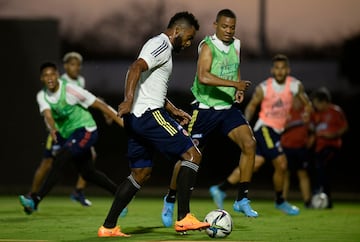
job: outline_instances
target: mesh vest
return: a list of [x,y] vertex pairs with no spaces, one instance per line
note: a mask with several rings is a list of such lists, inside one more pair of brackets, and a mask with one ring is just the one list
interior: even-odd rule
[[285,83],[285,89],[281,92],[277,92],[273,89],[272,84],[273,78],[268,78],[266,82],[266,96],[264,96],[259,114],[259,118],[264,121],[265,124],[273,128],[280,130],[284,129],[290,110],[292,106],[293,98],[290,88],[290,84],[292,80],[292,77],[287,77]]
[[68,138],[76,129],[84,127],[95,127],[96,123],[91,114],[88,110],[79,105],[71,105],[66,102],[66,86],[67,82],[63,81],[61,88],[61,92],[60,97],[57,103],[52,103],[48,101],[44,91],[45,99],[49,104],[51,109],[52,115],[55,121],[56,127],[63,138]]
[[[228,53],[226,53],[218,49],[212,42],[208,35],[204,40],[211,50],[212,56],[211,73],[216,76],[223,79],[236,81],[238,80],[239,58],[233,43],[230,45],[230,49]],[[191,90],[197,101],[211,107],[218,106],[227,106],[233,104],[236,90],[232,87],[213,86],[205,85],[201,84],[198,79],[197,73]]]

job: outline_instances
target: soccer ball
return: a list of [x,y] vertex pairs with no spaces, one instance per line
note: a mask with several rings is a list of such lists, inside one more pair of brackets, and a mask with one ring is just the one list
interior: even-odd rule
[[209,223],[210,227],[205,230],[206,233],[209,237],[214,238],[223,238],[228,236],[232,231],[233,227],[233,223],[231,215],[226,211],[222,209],[217,209],[208,213],[205,217],[204,221]]
[[322,193],[318,193],[314,195],[313,196],[311,202],[312,207],[316,209],[323,209],[327,207],[329,203],[329,201],[328,197],[325,193],[321,192]]

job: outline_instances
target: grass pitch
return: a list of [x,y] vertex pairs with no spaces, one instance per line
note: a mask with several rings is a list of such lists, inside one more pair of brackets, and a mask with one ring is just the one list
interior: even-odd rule
[[[94,204],[90,207],[82,207],[77,203],[71,201],[68,196],[49,196],[43,200],[38,211],[29,216],[25,214],[16,196],[0,196],[0,242],[7,241],[19,242],[26,241],[82,241],[86,242],[99,241],[215,241],[300,241],[333,241],[356,242],[360,241],[360,203],[345,203],[335,202],[333,210],[308,210],[302,209],[299,216],[288,216],[275,209],[273,201],[257,200],[252,201],[252,207],[259,212],[259,217],[255,219],[247,218],[241,214],[235,213],[232,209],[232,203],[230,199],[226,201],[225,208],[232,216],[234,224],[234,229],[228,237],[220,239],[213,239],[207,236],[204,231],[191,231],[186,235],[181,235],[175,232],[173,228],[163,228],[161,221],[160,212],[162,208],[162,197],[156,198],[136,197],[130,204],[127,216],[118,220],[123,232],[131,234],[131,238],[97,238],[97,229],[103,222],[112,202],[112,197],[88,197]],[[191,205],[191,210],[199,219],[203,219],[207,213],[215,208],[211,199],[201,199],[193,198]],[[294,204],[302,208],[302,204],[298,202]]]

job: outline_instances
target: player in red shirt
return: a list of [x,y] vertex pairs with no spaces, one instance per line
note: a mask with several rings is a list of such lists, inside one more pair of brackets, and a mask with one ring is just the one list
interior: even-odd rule
[[284,197],[287,198],[290,186],[290,183],[292,175],[296,174],[299,181],[299,186],[306,209],[311,207],[311,187],[308,169],[310,160],[311,148],[314,142],[314,137],[309,113],[304,111],[304,106],[299,98],[294,98],[292,107],[289,114],[285,129],[281,136],[281,144],[288,161],[288,167],[287,176],[284,183]]
[[315,192],[323,192],[328,196],[329,200],[328,208],[332,208],[331,192],[331,188],[330,184],[332,168],[338,157],[342,144],[342,137],[348,128],[348,123],[345,115],[341,107],[332,103],[330,93],[326,88],[322,87],[313,94],[312,100],[315,111],[314,115],[315,135],[315,169],[316,173],[315,184]]

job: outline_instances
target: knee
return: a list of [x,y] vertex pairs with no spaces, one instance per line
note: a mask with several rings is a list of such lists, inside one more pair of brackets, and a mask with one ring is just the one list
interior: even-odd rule
[[200,164],[202,158],[202,154],[201,153],[197,148],[193,146],[184,154],[183,154],[182,158],[185,160],[192,162],[198,165]]
[[139,185],[141,185],[145,183],[151,176],[151,173],[152,169],[148,167],[146,168],[133,168],[131,174],[132,176]]
[[84,167],[84,168],[79,170],[79,172],[84,180],[88,181],[91,180],[92,177],[95,176],[96,170],[93,168],[88,167]]
[[274,162],[274,166],[275,172],[277,172],[286,173],[287,169],[287,162],[286,158],[282,159],[281,157],[280,159],[278,159]]
[[248,154],[255,154],[256,150],[256,140],[252,137],[253,138],[249,138],[245,140],[244,140],[240,146],[241,149],[243,153]]
[[254,164],[254,168],[253,171],[256,172],[260,169],[260,168],[265,162],[265,158],[261,156],[256,155],[255,158]]

